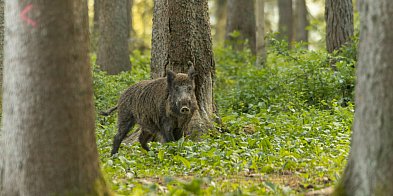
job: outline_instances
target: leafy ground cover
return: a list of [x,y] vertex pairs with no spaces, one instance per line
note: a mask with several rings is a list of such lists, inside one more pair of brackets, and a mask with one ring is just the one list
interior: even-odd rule
[[[142,149],[138,142],[132,145],[123,143],[118,154],[110,157],[112,139],[116,131],[116,114],[108,117],[97,116],[97,140],[102,168],[114,192],[121,195],[154,195],[158,194],[169,195],[285,195],[302,194],[311,190],[332,186],[338,181],[344,167],[349,150],[349,145],[354,108],[353,97],[355,54],[353,47],[349,46],[336,54],[330,55],[323,51],[306,51],[299,46],[288,52],[284,43],[270,39],[269,57],[265,67],[259,70],[254,67],[254,59],[249,51],[235,52],[230,49],[216,48],[215,53],[217,72],[215,94],[223,124],[219,125],[222,129],[213,130],[197,141],[183,139],[168,144],[150,143],[152,151],[148,152]],[[133,70],[112,77],[94,68],[95,103],[97,110],[103,110],[115,105],[120,93],[130,85],[140,80],[149,78],[149,56],[134,52],[132,56]]]

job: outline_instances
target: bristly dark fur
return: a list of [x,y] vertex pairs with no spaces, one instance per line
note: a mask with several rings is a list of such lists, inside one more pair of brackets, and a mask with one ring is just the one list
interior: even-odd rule
[[[112,154],[117,153],[121,142],[136,123],[140,125],[142,131],[139,137],[139,141],[144,149],[149,150],[147,143],[155,134],[160,134],[165,142],[175,141],[180,139],[187,128],[193,114],[198,107],[195,95],[195,84],[194,79],[196,74],[192,65],[188,74],[180,73],[176,74],[171,71],[167,71],[167,77],[150,80],[142,81],[132,86],[123,93],[120,98],[117,105],[105,112],[102,112],[103,115],[108,115],[118,108],[118,132],[114,138]],[[189,108],[189,113],[185,114],[180,112],[180,108]],[[179,91],[180,88],[184,90]]]

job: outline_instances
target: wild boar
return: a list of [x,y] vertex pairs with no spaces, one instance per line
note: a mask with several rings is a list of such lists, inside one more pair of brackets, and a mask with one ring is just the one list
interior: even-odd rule
[[141,133],[138,138],[141,145],[145,150],[150,151],[147,142],[157,134],[160,134],[163,142],[177,141],[182,137],[184,132],[187,128],[192,116],[197,108],[197,102],[195,94],[195,80],[196,73],[191,63],[188,74],[180,73],[174,73],[168,69],[166,77],[142,81],[128,88],[121,96],[116,106],[100,114],[108,115],[118,108],[118,131],[114,138],[111,154],[117,153],[122,141],[137,122],[141,128]]

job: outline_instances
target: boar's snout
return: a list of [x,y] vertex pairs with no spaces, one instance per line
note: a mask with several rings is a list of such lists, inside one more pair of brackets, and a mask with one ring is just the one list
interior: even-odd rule
[[179,102],[178,103],[178,109],[180,113],[180,114],[184,115],[188,115],[191,114],[191,98],[189,98],[188,96],[186,97],[181,98]]
[[185,106],[183,106],[182,108],[181,106],[180,113],[183,114],[190,114],[190,112],[191,112],[189,107]]

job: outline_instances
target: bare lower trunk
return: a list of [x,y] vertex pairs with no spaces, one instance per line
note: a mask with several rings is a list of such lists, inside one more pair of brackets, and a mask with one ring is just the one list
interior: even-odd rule
[[[230,43],[233,47],[233,48],[238,50],[242,50],[243,48],[242,42],[239,43],[239,40],[248,40],[248,46],[254,55],[256,52],[256,35],[255,10],[254,0],[246,0],[248,1],[240,0],[228,0],[227,26],[226,35],[226,40],[230,41]],[[235,31],[239,31],[240,35],[239,37],[234,37],[230,35]]]
[[393,10],[393,2],[390,0],[381,0],[379,1],[365,1],[361,7],[360,14],[361,26],[360,33],[359,60],[357,72],[356,101],[356,106],[351,148],[347,167],[341,182],[336,191],[337,195],[393,195],[393,131],[393,82],[392,78],[393,72],[393,61],[391,57],[393,50],[393,28],[392,13],[386,10]]
[[265,39],[264,41],[265,32],[264,23],[265,25],[264,8],[264,0],[257,0],[256,3],[256,39],[257,59],[256,64],[258,67],[262,67],[265,64],[266,58]]
[[[295,10],[296,19],[295,26],[296,24],[295,33],[296,36],[295,39],[297,42],[308,42],[308,33],[307,26],[309,26],[308,17],[308,13],[307,9],[306,0],[294,0],[296,1]],[[304,46],[307,47],[307,46],[308,45]]]
[[339,49],[344,43],[350,42],[354,32],[353,15],[353,9],[352,0],[339,0],[341,1],[333,0],[325,0],[325,9],[326,31],[326,45],[327,51],[331,53],[335,50]]
[[98,47],[97,60],[96,64],[100,66],[101,69],[111,74],[117,74],[122,71],[126,71],[131,69],[131,65],[129,57],[128,41],[129,35],[129,19],[127,15],[128,9],[127,5],[129,5],[128,0],[124,0],[108,1],[100,0],[99,9],[99,34]]
[[[215,65],[213,59],[212,44],[211,39],[207,0],[198,0],[191,2],[186,0],[178,1],[162,1],[156,0],[154,9],[153,28],[151,74],[152,78],[165,76],[165,70],[170,69],[176,72],[181,72],[185,73],[188,69],[188,61],[193,62],[195,68],[198,73],[196,80],[196,95],[199,105],[199,109],[195,118],[192,122],[192,129],[197,127],[204,130],[211,126],[211,120],[214,113],[213,100],[213,82],[215,71]],[[191,132],[187,134],[193,135]]]
[[[1,88],[3,85],[3,57],[4,52],[3,48],[4,44],[4,0],[0,0],[0,89],[0,101],[2,98],[2,88]],[[1,107],[2,103],[0,103],[0,109],[1,111]]]
[[279,38],[287,41],[289,45],[289,48],[293,38],[293,17],[292,4],[292,0],[278,0],[279,18]]
[[1,148],[3,152],[1,156],[4,162],[0,162],[0,195],[103,195],[108,194],[104,180],[100,172],[97,149],[95,144],[93,96],[91,70],[88,53],[88,31],[87,2],[78,0],[61,1],[45,0],[31,0],[27,2],[22,0],[7,0],[6,5],[6,40],[5,49],[3,128]]
[[93,22],[94,31],[97,32],[99,31],[99,6],[100,2],[99,1],[101,0],[94,0],[94,9],[93,7],[94,11]]
[[165,72],[169,59],[169,45],[170,41],[169,36],[170,35],[169,16],[168,2],[166,1],[155,0],[154,3],[153,26],[152,33],[152,39],[151,62],[151,77],[152,79],[165,76]]
[[218,0],[216,1],[215,2],[216,6],[215,4],[216,9],[215,14],[216,19],[215,30],[214,40],[218,42],[219,43],[224,41],[225,35],[226,23],[227,11],[226,6],[227,8],[227,0]]
[[130,0],[130,37],[131,39],[134,38],[135,34],[134,24],[133,11],[134,4],[134,0]]

